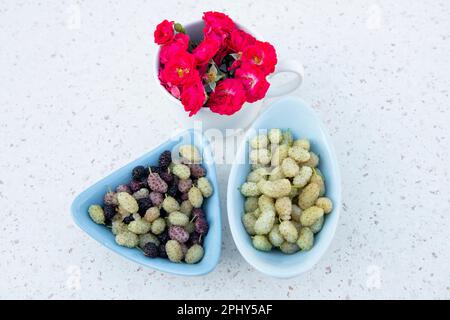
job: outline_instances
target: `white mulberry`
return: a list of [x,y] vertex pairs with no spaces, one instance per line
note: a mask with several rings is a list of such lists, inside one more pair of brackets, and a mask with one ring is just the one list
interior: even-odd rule
[[271,165],[273,166],[277,166],[281,165],[282,161],[288,157],[288,154],[289,146],[285,144],[280,144],[282,145],[277,146],[273,151],[271,159]]
[[256,220],[254,228],[255,228],[255,233],[259,235],[264,235],[269,233],[273,226],[275,221],[275,212],[273,211],[264,211],[266,212],[261,212],[261,213],[257,220]]
[[279,226],[279,231],[287,242],[294,243],[296,242],[298,238],[298,234],[297,230],[291,221],[282,221]]
[[188,216],[180,212],[174,211],[176,212],[171,212],[168,217],[168,221],[170,222],[170,225],[179,226],[185,226],[189,223],[189,219]]
[[329,198],[325,197],[322,197],[318,198],[315,204],[316,206],[321,208],[323,209],[325,214],[327,214],[331,212],[333,208],[333,206],[332,202]]
[[166,227],[166,223],[165,219],[160,217],[153,221],[153,222],[151,225],[151,232],[156,235],[163,233]]
[[307,227],[311,226],[315,223],[322,217],[324,213],[323,209],[315,206],[313,206],[309,208],[304,210],[301,215],[300,220],[300,224],[301,222],[302,226]]
[[289,180],[287,179],[279,179],[281,180],[271,181],[260,181],[258,184],[258,188],[263,194],[268,196],[272,198],[278,198],[289,195],[291,190],[291,184]]
[[118,233],[115,238],[116,243],[121,246],[132,248],[136,247],[139,243],[139,237],[134,233],[130,231],[123,231],[125,232]]
[[181,246],[180,243],[175,240],[170,240],[165,244],[166,253],[170,261],[178,263],[183,259],[184,254]]
[[257,163],[262,165],[266,165],[270,163],[271,161],[271,155],[269,150],[264,148],[262,149],[257,149],[251,150],[249,157],[251,163]]
[[167,196],[164,200],[162,204],[163,209],[168,213],[169,213],[180,210],[180,206],[176,199],[170,196]]
[[289,149],[288,153],[289,157],[290,157],[296,161],[302,163],[308,161],[310,158],[310,153],[306,150],[299,146],[294,146],[290,148]]
[[296,161],[291,158],[288,157],[282,161],[281,168],[285,177],[290,178],[294,177],[295,176],[299,173],[300,169],[299,165],[296,162]]
[[250,144],[253,149],[267,148],[269,140],[266,134],[262,134],[254,137],[250,140]]
[[258,208],[258,198],[256,197],[247,197],[244,203],[244,208],[245,212],[252,212]]
[[272,249],[272,245],[269,241],[266,236],[262,235],[255,235],[252,240],[252,243],[254,247],[258,250],[265,251],[269,251]]
[[117,195],[119,206],[129,213],[133,214],[137,212],[138,212],[139,208],[138,204],[135,198],[132,197],[129,193],[125,192],[119,192]]
[[268,237],[270,242],[276,247],[279,247],[285,240],[284,238],[281,234],[279,230],[279,225],[277,224],[275,224],[270,232]]
[[200,152],[194,145],[181,145],[179,149],[179,153],[181,157],[185,159],[189,163],[200,163],[202,159]]
[[189,191],[188,194],[188,198],[194,208],[200,208],[203,202],[203,196],[201,191],[197,187],[193,186]]
[[213,188],[209,180],[205,177],[202,177],[198,179],[197,184],[198,189],[200,190],[203,196],[203,197],[207,198],[211,196],[213,192]]
[[300,250],[299,246],[295,243],[291,243],[286,241],[282,243],[280,247],[279,247],[282,252],[286,254],[292,254]]
[[190,169],[187,165],[183,164],[175,164],[172,169],[172,173],[180,178],[180,179],[185,180],[189,179],[191,172],[190,174]]
[[128,230],[134,233],[139,235],[144,234],[150,231],[151,227],[151,223],[149,222],[144,219],[140,219],[132,221],[128,224]]
[[198,244],[194,244],[194,245],[190,247],[187,251],[185,255],[185,262],[189,264],[194,264],[198,262],[202,259],[204,254],[204,250],[202,246]]
[[306,209],[314,205],[319,196],[320,191],[320,187],[315,183],[310,182],[307,186],[303,188],[299,195],[298,201],[298,205],[303,209]]
[[307,227],[303,227],[300,231],[299,237],[297,243],[297,244],[301,250],[309,250],[313,247],[314,241],[314,235],[312,231]]
[[291,219],[292,205],[291,199],[288,197],[280,197],[282,198],[278,198],[275,202],[275,208],[281,220],[289,220]]
[[151,223],[152,222],[157,219],[160,215],[160,209],[157,207],[152,207],[148,209],[147,209],[145,214],[144,217],[145,220]]
[[256,233],[254,228],[256,223],[257,219],[253,214],[254,213],[247,213],[242,216],[242,220],[244,227],[249,235],[255,235]]
[[241,186],[240,190],[242,194],[243,195],[247,197],[256,197],[260,195],[261,193],[256,183],[252,182],[246,182]]
[[298,175],[295,176],[293,180],[293,185],[297,187],[303,188],[310,180],[313,172],[312,168],[307,166],[302,166],[299,171]]
[[281,142],[283,137],[281,129],[275,128],[271,129],[270,129],[268,133],[268,136],[270,143],[275,144],[275,145],[280,143]]
[[319,218],[314,224],[309,227],[314,234],[319,232],[322,228],[324,223],[324,216],[323,216]]
[[297,146],[302,148],[307,151],[311,150],[310,149],[310,141],[306,139],[298,139],[293,142],[293,146],[297,147]]
[[265,195],[261,195],[258,199],[258,206],[261,212],[268,211],[275,211],[275,208],[274,199],[269,197]]
[[88,209],[88,211],[89,215],[94,222],[98,224],[105,224],[105,219],[104,212],[101,206],[99,205],[91,205]]
[[285,178],[285,176],[281,167],[282,166],[278,166],[274,168],[273,168],[271,172],[269,177],[269,181],[273,181],[278,180]]

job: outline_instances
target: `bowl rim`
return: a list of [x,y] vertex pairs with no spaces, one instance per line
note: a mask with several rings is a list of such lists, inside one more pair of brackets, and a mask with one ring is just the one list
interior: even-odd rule
[[[317,264],[329,248],[334,237],[339,222],[340,212],[342,204],[342,185],[340,172],[335,150],[328,133],[317,113],[303,100],[297,97],[288,95],[276,100],[268,106],[265,111],[260,114],[247,131],[240,145],[228,177],[227,196],[227,216],[231,234],[237,248],[243,258],[254,268],[264,274],[277,278],[291,278],[299,275],[309,270],[316,264]],[[232,201],[235,197],[230,195],[237,190],[236,180],[239,161],[244,155],[249,138],[253,135],[252,129],[259,124],[260,119],[279,105],[279,104],[292,103],[300,105],[305,109],[314,117],[316,122],[322,135],[325,146],[329,151],[331,161],[331,165],[335,176],[335,182],[337,186],[336,195],[337,200],[333,207],[333,214],[336,216],[335,221],[328,233],[328,243],[310,259],[301,264],[295,270],[287,271],[281,268],[268,267],[259,263],[255,263],[255,259],[249,257],[241,244],[240,231],[237,229],[235,216]]]
[[[220,198],[215,164],[209,141],[201,133],[196,130],[191,128],[174,135],[142,155],[120,167],[83,190],[74,199],[70,207],[71,216],[73,221],[77,227],[91,238],[98,242],[116,254],[122,257],[145,267],[153,269],[162,272],[185,276],[199,276],[207,274],[214,270],[220,260],[221,252],[222,228]],[[196,141],[199,141],[196,146],[201,146],[203,156],[207,152],[207,176],[215,191],[208,201],[213,201],[213,205],[217,205],[217,210],[211,214],[210,218],[214,219],[216,227],[209,230],[217,233],[210,245],[209,252],[210,258],[206,264],[193,264],[189,265],[184,263],[180,264],[174,263],[168,260],[163,262],[164,265],[172,266],[168,268],[153,265],[151,259],[145,260],[150,263],[144,263],[140,256],[136,257],[127,253],[127,250],[138,250],[135,248],[127,248],[105,241],[104,237],[98,233],[86,229],[83,225],[83,218],[78,207],[86,198],[90,198],[89,194],[98,187],[103,186],[104,181],[118,174],[122,170],[127,167],[134,166],[142,162],[158,149],[163,147],[171,142],[176,143],[182,138],[188,135]],[[96,225],[89,217],[87,220],[94,225]]]

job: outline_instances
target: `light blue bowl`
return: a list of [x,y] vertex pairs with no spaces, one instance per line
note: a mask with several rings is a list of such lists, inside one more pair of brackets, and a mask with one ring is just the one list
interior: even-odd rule
[[[124,257],[140,264],[160,271],[189,276],[202,275],[208,273],[214,269],[219,260],[221,249],[221,214],[216,172],[213,157],[207,140],[199,133],[191,129],[178,135],[146,154],[111,174],[87,189],[77,196],[71,207],[72,216],[76,224],[90,236],[111,250]],[[104,226],[95,224],[90,218],[87,212],[90,204],[101,204],[105,193],[110,188],[114,189],[117,185],[129,182],[132,169],[138,165],[156,165],[159,157],[164,150],[170,150],[179,144],[194,144],[203,154],[203,164],[207,171],[207,177],[211,182],[214,189],[213,195],[205,201],[204,207],[210,227],[207,235],[204,240],[204,250],[205,254],[202,260],[197,264],[173,263],[166,259],[145,257],[141,251],[120,246],[115,243],[115,238],[110,229]]]
[[[323,126],[315,112],[303,102],[297,98],[291,97],[286,97],[275,102],[259,117],[249,129],[243,142],[239,149],[229,177],[227,195],[227,202],[228,216],[231,232],[237,247],[246,261],[258,270],[268,275],[281,278],[289,278],[300,274],[312,268],[325,253],[333,238],[338,222],[341,204],[341,180],[337,161],[333,147]],[[252,246],[251,238],[244,229],[241,219],[243,214],[244,198],[238,189],[245,181],[246,177],[250,170],[248,155],[249,146],[248,140],[258,132],[254,130],[272,128],[291,129],[295,138],[308,138],[311,142],[311,150],[320,156],[319,168],[324,175],[326,186],[326,196],[332,199],[334,206],[333,211],[326,216],[323,228],[315,237],[315,246],[309,251],[299,252],[288,256],[277,250],[266,252],[258,251]]]

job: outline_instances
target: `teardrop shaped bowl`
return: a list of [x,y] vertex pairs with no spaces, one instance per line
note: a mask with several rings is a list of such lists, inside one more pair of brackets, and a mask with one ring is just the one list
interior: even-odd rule
[[[124,166],[80,193],[72,203],[71,210],[73,219],[78,226],[91,237],[114,252],[141,265],[161,271],[180,275],[191,276],[201,275],[211,272],[216,266],[219,260],[221,249],[221,215],[218,186],[214,161],[208,141],[199,133],[191,129],[179,134],[162,144],[136,160]],[[129,182],[132,169],[138,165],[148,166],[157,164],[159,156],[164,150],[170,150],[180,144],[194,144],[203,154],[203,165],[207,171],[207,176],[214,189],[212,196],[205,200],[204,208],[209,224],[209,231],[204,240],[204,257],[198,264],[174,263],[164,258],[147,258],[140,250],[123,247],[116,244],[115,238],[110,229],[102,225],[95,224],[88,215],[88,207],[92,204],[101,204],[105,193],[110,188],[114,188],[118,185]]]
[[[230,172],[227,193],[227,207],[230,229],[237,248],[246,261],[261,272],[274,277],[283,278],[293,277],[305,272],[314,266],[325,253],[334,236],[340,214],[341,202],[341,181],[338,164],[333,146],[319,118],[314,111],[301,100],[294,97],[285,97],[275,102],[264,112],[260,115],[248,130],[243,142],[239,148],[237,155]],[[313,248],[308,251],[303,251],[288,255],[273,249],[269,252],[258,251],[253,247],[251,238],[247,233],[241,220],[244,210],[244,198],[238,189],[245,181],[250,169],[248,154],[249,148],[249,140],[256,134],[258,129],[271,129],[269,128],[291,129],[295,138],[308,138],[311,143],[311,150],[320,156],[319,168],[325,177],[326,191],[326,196],[332,200],[334,208],[332,212],[326,216],[322,230],[315,235],[315,242]]]

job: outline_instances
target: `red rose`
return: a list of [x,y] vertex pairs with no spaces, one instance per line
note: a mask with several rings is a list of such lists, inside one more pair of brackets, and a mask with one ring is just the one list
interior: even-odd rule
[[219,66],[223,63],[223,59],[229,54],[232,53],[229,49],[229,48],[225,46],[221,46],[221,48],[218,52],[213,58],[215,63]]
[[245,103],[246,97],[245,91],[242,84],[240,80],[234,79],[226,79],[224,80],[217,83],[219,83],[213,92],[212,92],[208,101],[208,106],[210,107],[211,111],[223,115],[231,115],[241,109],[243,104]]
[[195,63],[195,59],[193,55],[188,53],[184,51],[180,51],[165,65],[161,75],[164,82],[173,84],[174,85],[179,85],[184,84],[191,80],[196,74]]
[[159,70],[158,77],[162,86],[173,96],[178,99],[180,99],[181,93],[180,87],[165,82],[163,78],[162,73],[163,69],[160,68]]
[[204,12],[202,19],[205,21],[205,30],[212,29],[221,29],[229,33],[236,28],[235,24],[230,17],[223,13],[219,12],[210,11],[208,12]]
[[237,53],[241,52],[247,47],[255,44],[256,40],[253,36],[240,29],[236,29],[231,32],[230,38],[227,42],[228,48]]
[[221,45],[221,43],[217,40],[215,38],[211,38],[207,37],[194,49],[192,53],[194,56],[198,65],[203,65],[209,62],[219,50]]
[[222,43],[230,34],[236,27],[235,23],[234,23],[230,17],[222,13],[218,12],[214,12],[210,11],[211,12],[204,12],[203,19],[205,23],[204,31],[204,35],[213,37]]
[[266,79],[264,73],[256,67],[248,64],[244,64],[236,70],[235,74],[235,78],[241,80],[241,81],[246,92],[247,102],[254,102],[264,98],[268,89],[270,85]]
[[257,41],[254,45],[246,47],[243,51],[241,59],[243,64],[246,63],[258,66],[263,72],[266,75],[274,72],[277,59],[276,52],[274,48],[270,43],[266,42]]
[[159,55],[159,59],[161,64],[166,64],[169,60],[170,62],[171,58],[175,56],[175,54],[181,51],[185,51],[188,49],[189,41],[189,36],[186,36],[188,35],[181,33],[177,33],[179,34],[176,34],[171,42],[165,45],[161,46],[160,52]]
[[181,101],[184,107],[185,111],[190,112],[188,116],[192,116],[197,113],[204,104],[206,100],[206,94],[201,79],[197,74],[197,77],[183,87],[183,90],[181,96]]
[[173,27],[174,23],[173,21],[169,22],[168,20],[165,20],[158,24],[154,32],[154,40],[156,44],[160,45],[165,44],[169,42],[173,39],[174,35],[174,29]]

